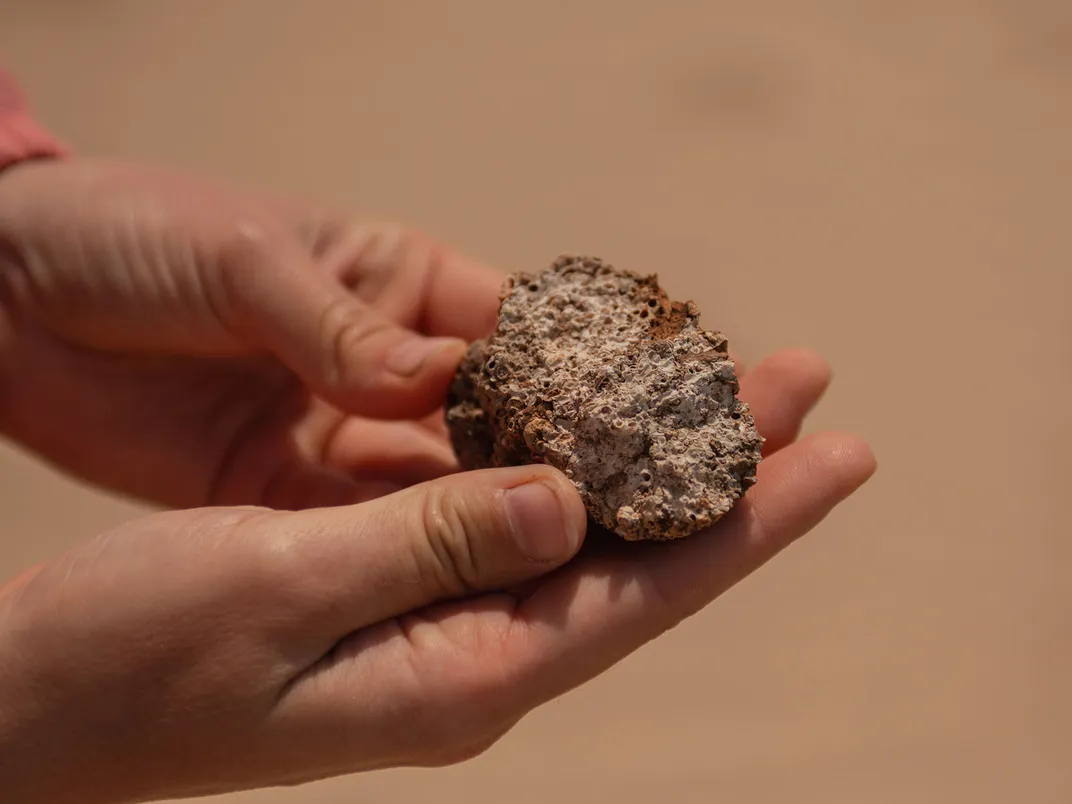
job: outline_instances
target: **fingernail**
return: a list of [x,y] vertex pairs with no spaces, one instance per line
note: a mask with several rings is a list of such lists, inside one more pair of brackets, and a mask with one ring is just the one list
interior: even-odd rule
[[534,482],[508,491],[506,497],[506,508],[513,535],[523,554],[532,561],[545,562],[567,559],[575,550],[579,536],[568,522],[558,495],[545,483]]
[[418,336],[411,336],[397,345],[388,353],[385,363],[387,369],[393,373],[407,377],[415,375],[431,356],[432,357],[450,346],[464,348],[463,342],[453,338],[426,338]]

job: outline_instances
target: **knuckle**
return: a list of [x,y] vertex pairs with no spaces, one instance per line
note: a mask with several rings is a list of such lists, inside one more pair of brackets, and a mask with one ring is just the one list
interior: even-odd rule
[[185,510],[163,511],[151,514],[123,525],[111,533],[130,533],[151,534],[159,538],[165,538],[176,533],[179,538],[174,541],[174,547],[193,548],[205,553],[230,550],[237,542],[245,541],[249,533],[259,529],[259,523],[269,517],[274,516],[274,512],[255,506],[229,506],[225,507],[207,507]]
[[402,224],[391,221],[363,227],[369,245],[362,256],[362,262],[369,270],[391,271],[399,264],[408,247],[411,234],[409,229]]
[[322,260],[344,236],[349,226],[348,220],[336,210],[323,207],[318,207],[298,219],[297,230],[299,239],[315,260]]
[[344,534],[337,519],[310,517],[307,512],[296,512],[267,510],[264,514],[250,519],[238,535],[236,570],[239,584],[250,600],[256,600],[262,613],[270,611],[280,615],[277,625],[292,621],[314,622],[322,618],[340,616],[340,607],[353,597],[349,584],[350,574],[339,570],[340,552],[335,546],[340,538],[363,539],[363,524],[349,524]]
[[270,242],[273,238],[270,228],[258,221],[240,218],[233,221],[227,228],[221,239],[222,252],[229,257],[231,261],[237,264],[253,262],[271,253]]
[[360,228],[364,229],[367,246],[362,255],[362,262],[367,268],[392,271],[421,255],[434,245],[434,241],[422,231],[396,221],[390,220],[365,225]]
[[273,252],[271,245],[272,236],[264,226],[252,222],[238,221],[229,227],[222,236],[219,247],[221,274],[230,281],[238,283],[264,271],[266,265],[270,265]]
[[239,314],[244,311],[249,287],[263,280],[265,274],[275,269],[275,251],[272,245],[277,238],[268,228],[258,222],[238,220],[226,228],[210,253],[207,261],[199,261],[202,283],[210,293],[210,299],[219,312],[231,311]]
[[443,247],[440,242],[423,231],[394,221],[388,221],[365,227],[364,246],[356,263],[360,278],[373,286],[382,286],[390,277],[402,278],[419,286],[436,264]]
[[287,526],[287,513],[265,510],[250,510],[243,515],[236,514],[236,519],[229,529],[237,560],[233,564],[239,576],[241,585],[251,590],[271,590],[273,594],[284,595],[294,584],[294,578],[302,576],[302,535],[296,528]]
[[356,356],[360,364],[360,356],[366,351],[368,343],[391,329],[391,324],[377,316],[362,314],[364,312],[354,300],[347,296],[341,296],[328,304],[321,313],[318,327],[321,343],[326,344],[324,352],[330,362],[329,374],[337,383],[346,384],[359,381],[360,377],[347,376],[346,367],[352,365]]
[[475,542],[480,526],[479,513],[476,506],[464,496],[439,488],[432,488],[425,494],[420,510],[420,537],[415,540],[417,554],[416,559],[421,579],[426,588],[454,596],[464,596],[477,590],[482,568],[479,563]]

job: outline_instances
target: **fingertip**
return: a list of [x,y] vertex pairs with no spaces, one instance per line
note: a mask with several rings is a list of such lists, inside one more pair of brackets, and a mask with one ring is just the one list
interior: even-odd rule
[[366,352],[361,361],[362,365],[357,365],[336,383],[327,385],[326,394],[330,402],[355,415],[387,420],[416,419],[431,415],[441,407],[467,348],[465,341],[454,338],[427,338],[407,333],[391,346],[381,347],[378,358]]
[[800,364],[808,368],[809,375],[817,385],[821,385],[824,389],[831,384],[834,374],[833,367],[823,355],[812,349],[804,347],[800,347],[789,350]]
[[802,443],[815,453],[823,456],[824,460],[831,465],[851,470],[853,474],[869,475],[876,469],[877,462],[870,446],[865,440],[854,434],[841,431],[824,431],[808,437]]
[[[810,489],[820,492],[815,496],[831,501],[844,499],[869,480],[877,468],[877,462],[869,445],[857,435],[836,431],[826,431],[811,435],[765,460],[759,466],[760,483],[766,478],[777,478],[785,488]],[[774,494],[776,503],[779,495]]]
[[828,461],[845,484],[849,493],[865,483],[876,473],[878,465],[876,457],[870,445],[862,438],[854,434],[842,432],[827,432],[818,434],[813,438],[815,449],[824,452]]
[[432,261],[433,269],[429,278],[430,291],[425,296],[426,305],[422,315],[429,332],[454,335],[471,340],[488,336],[495,328],[498,318],[500,293],[506,274],[481,261],[463,255],[451,248],[440,246],[437,259]]
[[833,370],[827,360],[818,352],[808,347],[793,347],[779,351],[767,359],[772,368],[794,375],[797,387],[802,391],[810,392],[810,396],[817,400],[826,390],[833,380]]
[[419,418],[430,415],[441,408],[468,347],[465,341],[451,337],[416,338],[424,343],[416,347],[403,345],[386,360],[380,375],[380,388],[388,394],[384,401],[385,417]]
[[583,533],[587,522],[587,513],[576,486],[563,472],[549,465],[543,464],[534,464],[526,466],[489,471],[504,473],[504,481],[508,483],[527,482],[541,482],[547,485],[554,491],[555,495],[570,523]]
[[797,438],[806,416],[818,403],[831,383],[832,371],[825,358],[809,348],[793,348],[779,351],[760,362],[741,382],[740,398],[751,407],[758,432],[765,438],[764,454],[768,456],[778,452]]
[[[538,490],[543,496],[542,510],[532,507],[511,512],[511,523],[518,526],[523,519],[534,526],[534,538],[543,542],[555,544],[551,555],[539,556],[539,560],[564,563],[574,557],[583,544],[587,529],[587,512],[576,487],[562,472],[548,465],[535,464],[526,466],[481,470],[455,476],[459,482],[478,480],[495,486],[505,491],[508,499],[520,490],[530,488]],[[564,540],[548,540],[548,528],[557,530]],[[554,516],[544,516],[549,511]]]
[[550,467],[543,467],[547,478],[545,482],[554,490],[557,500],[562,509],[566,529],[571,533],[571,550],[565,558],[570,559],[579,552],[587,534],[588,514],[577,488],[563,473]]
[[568,501],[554,485],[545,482],[535,481],[513,488],[505,493],[504,499],[507,519],[512,533],[523,555],[530,561],[556,565],[564,563],[575,555],[581,542],[582,533],[576,522],[569,514]]
[[437,377],[454,372],[465,354],[467,345],[463,340],[451,337],[424,337],[412,333],[390,348],[385,355],[383,368],[386,373],[404,381],[413,378],[419,378],[423,375]]

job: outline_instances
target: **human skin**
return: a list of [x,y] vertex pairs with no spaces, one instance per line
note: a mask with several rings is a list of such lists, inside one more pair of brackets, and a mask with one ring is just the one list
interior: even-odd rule
[[796,441],[804,417],[825,390],[831,374],[821,357],[799,348],[776,354],[742,376],[742,391],[767,442],[757,485],[716,528],[672,545],[625,545],[591,535],[573,486],[548,466],[459,473],[440,422],[443,396],[466,342],[485,334],[494,322],[500,274],[411,229],[142,165],[67,159],[18,165],[0,174],[0,432],[80,479],[173,509],[135,520],[69,550],[0,591],[0,789],[19,802],[122,802],[204,794],[305,781],[377,768],[455,763],[485,750],[533,708],[586,682],[708,604],[805,533],[872,475],[875,458],[860,439],[834,431]]

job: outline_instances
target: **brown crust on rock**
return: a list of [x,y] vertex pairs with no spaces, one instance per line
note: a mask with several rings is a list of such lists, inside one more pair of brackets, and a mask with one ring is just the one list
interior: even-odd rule
[[538,274],[519,273],[504,283],[496,331],[487,339],[473,343],[461,364],[449,394],[446,417],[455,451],[464,469],[543,463],[558,467],[577,486],[591,519],[627,540],[663,540],[687,536],[718,521],[754,482],[762,445],[749,408],[736,397],[739,387],[723,335],[699,329],[697,307],[691,302],[672,302],[652,277],[619,270],[595,257],[566,255]]

